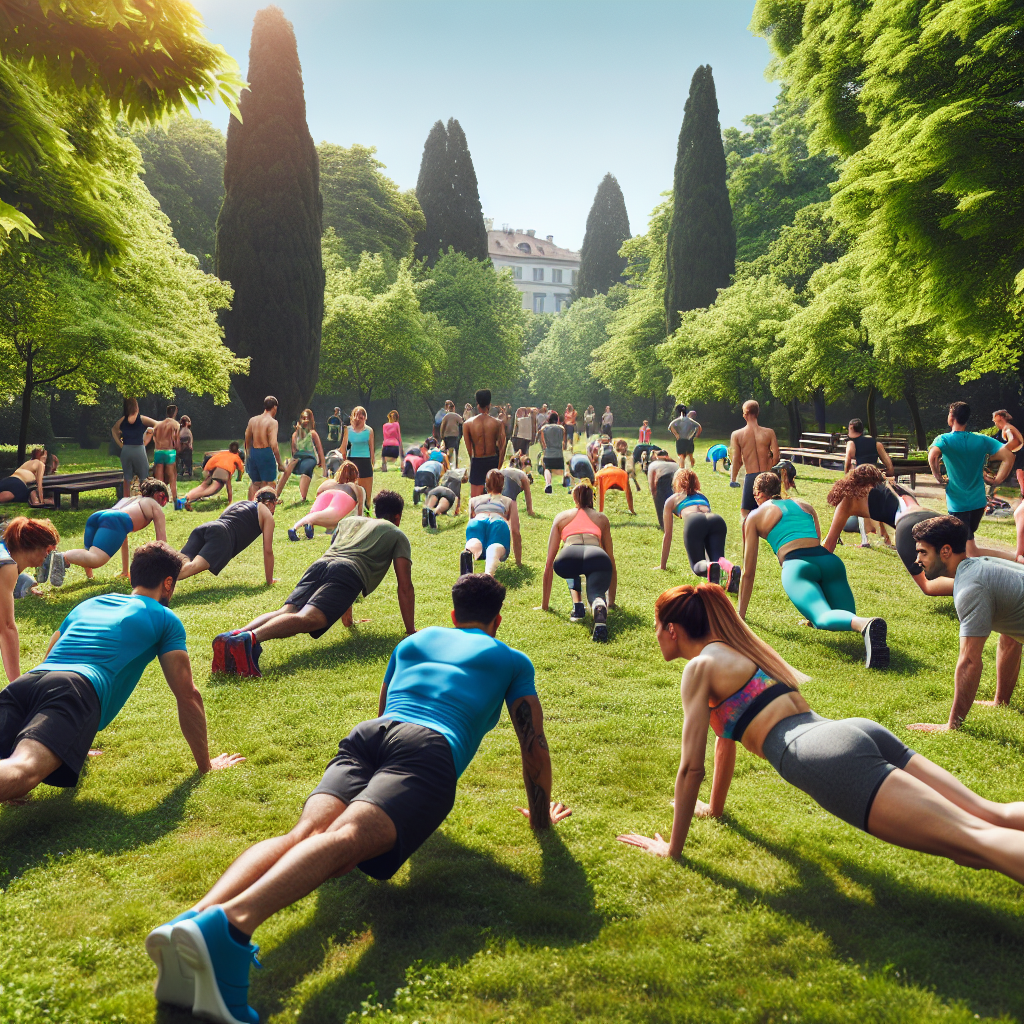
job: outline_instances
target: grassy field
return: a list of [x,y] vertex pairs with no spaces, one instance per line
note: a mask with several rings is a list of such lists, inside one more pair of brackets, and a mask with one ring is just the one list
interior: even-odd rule
[[[251,1000],[263,1021],[331,1024],[348,1021],[445,1022],[836,1022],[1020,1020],[1024,1014],[1024,890],[1007,879],[885,845],[831,817],[742,749],[725,819],[694,822],[682,864],[660,861],[615,842],[617,832],[668,832],[681,725],[679,666],[663,663],[653,636],[652,601],[667,586],[691,580],[679,536],[666,573],[655,572],[661,540],[648,493],[640,494],[634,519],[616,495],[609,506],[619,569],[619,607],[609,615],[610,643],[597,647],[586,626],[569,624],[569,595],[556,579],[551,614],[538,613],[544,550],[552,517],[570,502],[563,489],[547,497],[535,489],[535,519],[523,516],[524,566],[501,569],[508,591],[500,637],[535,662],[555,774],[554,796],[574,808],[573,818],[538,840],[513,808],[523,800],[517,741],[505,715],[461,780],[457,802],[446,824],[388,884],[355,873],[326,885],[258,930],[264,971],[254,972]],[[151,995],[155,972],[142,947],[147,931],[196,900],[239,850],[290,827],[339,740],[355,723],[374,716],[384,665],[402,634],[392,574],[356,611],[372,620],[349,632],[339,624],[319,642],[304,636],[265,645],[262,680],[214,681],[209,672],[211,637],[279,604],[326,539],[289,544],[284,531],[302,513],[291,483],[277,516],[277,587],[265,586],[258,544],[239,556],[218,579],[206,574],[181,584],[171,605],[185,623],[196,681],[206,701],[213,751],[243,751],[242,767],[199,778],[177,727],[173,700],[154,662],[120,716],[96,741],[103,749],[73,793],[42,787],[26,807],[0,809],[0,1022],[184,1022],[189,1015],[156,1006]],[[907,722],[947,718],[958,640],[952,600],[923,598],[892,550],[840,547],[860,611],[888,618],[892,669],[869,674],[859,635],[810,632],[780,589],[778,567],[764,548],[749,616],[751,627],[812,678],[804,693],[820,714],[874,717],[990,799],[1019,800],[1024,792],[1023,693],[1009,709],[976,709],[957,736],[907,733]],[[441,519],[436,536],[421,530],[409,483],[393,472],[375,479],[410,500],[403,526],[412,540],[417,626],[446,625],[466,519]],[[24,668],[36,665],[51,633],[77,601],[128,584],[113,580],[116,558],[90,583],[74,568],[64,589],[17,602]],[[739,492],[698,464],[704,491],[730,524],[728,555],[738,560]],[[54,514],[66,547],[80,542],[86,517],[104,498],[96,495],[79,511]],[[799,493],[820,508],[834,474],[800,467]],[[222,503],[200,514],[169,513],[170,542],[180,547],[192,527],[222,510]],[[104,454],[66,452],[65,471],[111,461]],[[1013,520],[983,526],[983,535],[1013,544]],[[994,646],[989,646],[980,697],[994,692]]]

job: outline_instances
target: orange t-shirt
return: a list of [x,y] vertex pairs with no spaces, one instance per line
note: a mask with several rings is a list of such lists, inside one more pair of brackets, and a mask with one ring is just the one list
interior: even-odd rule
[[207,461],[204,468],[208,470],[220,469],[227,470],[229,473],[235,471],[244,472],[244,465],[239,455],[228,450],[225,450],[214,453]]
[[574,411],[565,413],[563,418],[564,424],[575,425],[577,418],[577,413],[574,409]]

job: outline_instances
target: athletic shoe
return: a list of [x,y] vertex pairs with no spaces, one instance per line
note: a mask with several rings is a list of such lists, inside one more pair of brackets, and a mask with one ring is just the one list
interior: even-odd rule
[[583,603],[574,603],[572,611],[569,620],[571,622],[582,622],[585,618],[585,607]]
[[553,493],[551,484],[547,484],[544,489],[544,493],[547,494],[551,494]]
[[435,530],[437,529],[437,518],[435,509],[432,508],[428,510],[428,525],[430,529]]
[[313,540],[314,536],[314,527],[310,524],[306,523],[303,528],[305,535],[308,540]]
[[212,644],[213,652],[213,657],[211,665],[211,673],[235,672],[233,664],[226,658],[226,649],[228,641],[236,634],[236,630],[220,634],[214,637]]
[[429,511],[425,504],[421,514],[421,522],[422,528],[426,529],[428,525],[429,517]]
[[713,562],[708,565],[707,577],[709,583],[721,585],[721,565],[717,562]]
[[63,585],[66,573],[66,563],[63,555],[57,551],[53,551],[49,572],[49,581],[52,587],[59,587]]
[[570,486],[570,478],[567,476],[563,476],[563,486],[568,489]]
[[249,973],[250,965],[261,966],[257,958],[258,947],[251,943],[245,947],[230,936],[227,917],[220,906],[214,906],[191,919],[174,924],[171,933],[171,941],[180,960],[194,972],[194,988],[193,1015],[222,1024],[259,1024],[258,1014],[248,1004]]
[[739,565],[733,565],[729,574],[729,580],[727,589],[729,593],[735,594],[739,592],[742,571]]
[[870,619],[862,634],[864,639],[866,651],[865,667],[872,669],[884,669],[888,667],[890,662],[890,650],[886,644],[887,636],[887,622],[878,616]]
[[165,924],[153,929],[145,939],[146,952],[157,966],[158,974],[154,989],[155,998],[160,1002],[191,1010],[194,1002],[194,974],[179,958],[171,942],[171,934],[174,926],[183,921],[190,920],[196,916],[196,912],[190,909]]
[[299,538],[295,529],[290,527],[287,531],[288,539],[293,542],[298,542]]
[[15,599],[20,599],[26,596],[37,583],[29,573],[20,573],[16,581],[13,595]]
[[474,563],[473,554],[468,549],[464,549],[460,555],[460,576],[474,573]]
[[605,642],[608,638],[607,617],[608,611],[607,606],[602,601],[593,606],[594,626],[592,636],[592,640],[596,642]]
[[53,551],[46,555],[42,565],[37,568],[35,574],[36,582],[40,584],[45,583],[48,579],[53,558]]
[[262,648],[254,639],[254,634],[250,631],[238,633],[228,639],[226,650],[226,658],[228,662],[239,675],[261,678],[262,674],[258,665],[258,661]]
[[184,509],[185,505],[185,499],[181,498],[175,499],[175,504],[174,506],[176,511],[180,511]]

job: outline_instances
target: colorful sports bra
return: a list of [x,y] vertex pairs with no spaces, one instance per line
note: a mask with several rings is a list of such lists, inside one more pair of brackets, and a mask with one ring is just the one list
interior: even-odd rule
[[677,516],[682,517],[683,513],[682,509],[702,506],[710,508],[710,500],[700,492],[696,493],[685,498],[677,504],[674,510]]
[[711,728],[718,737],[739,742],[750,723],[763,708],[782,695],[793,690],[788,684],[776,682],[759,667],[741,689],[717,705],[710,705]]
[[505,503],[498,496],[487,496],[485,500],[478,503],[473,507],[474,516],[493,515],[497,515],[504,519],[508,519],[508,514]]
[[800,539],[817,539],[813,517],[805,511],[792,499],[782,499],[776,498],[771,501],[782,513],[780,520],[769,532],[766,538],[776,555],[784,544]]
[[601,538],[601,528],[591,520],[584,509],[580,507],[572,519],[560,530],[563,541],[567,536],[587,534]]

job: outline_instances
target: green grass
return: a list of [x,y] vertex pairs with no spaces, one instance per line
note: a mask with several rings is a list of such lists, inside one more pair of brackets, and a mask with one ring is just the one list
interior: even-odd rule
[[[1020,1020],[1023,1011],[1024,892],[1006,878],[885,845],[833,818],[742,749],[725,819],[694,822],[682,864],[660,861],[614,842],[617,832],[668,832],[681,724],[678,666],[662,662],[653,636],[652,605],[661,588],[691,579],[679,536],[666,573],[655,573],[661,537],[646,493],[630,519],[620,495],[610,499],[621,606],[611,614],[608,646],[593,645],[587,627],[570,625],[568,595],[557,580],[550,615],[536,612],[550,518],[569,503],[564,490],[547,497],[536,490],[537,519],[523,517],[525,566],[500,573],[509,590],[500,637],[534,659],[559,797],[574,808],[573,818],[538,840],[513,808],[523,800],[517,742],[506,715],[461,780],[455,808],[443,827],[389,884],[353,872],[271,919],[257,933],[265,969],[255,973],[250,999],[264,1021],[539,1022],[835,1022]],[[402,635],[392,574],[357,610],[372,620],[351,633],[339,624],[319,642],[305,636],[265,646],[262,680],[215,682],[209,675],[211,637],[279,603],[326,541],[287,543],[284,530],[301,514],[291,483],[278,517],[277,588],[265,587],[258,545],[250,548],[216,579],[208,574],[181,584],[172,604],[187,628],[196,681],[206,700],[213,752],[241,750],[249,760],[238,769],[197,777],[158,666],[151,666],[124,710],[97,742],[104,750],[73,793],[42,787],[27,807],[0,809],[0,1022],[187,1021],[189,1015],[156,1007],[151,995],[155,971],[141,944],[148,930],[196,900],[242,848],[291,827],[338,741],[356,722],[375,716],[379,684],[390,652]],[[958,640],[952,601],[923,598],[892,551],[840,548],[860,610],[888,618],[894,659],[888,673],[866,672],[860,637],[801,629],[765,547],[748,620],[758,633],[812,678],[805,695],[822,715],[874,717],[989,798],[1017,800],[1024,789],[1021,695],[1009,709],[976,709],[958,736],[909,734],[906,722],[946,720]],[[412,540],[418,626],[446,625],[466,520],[442,520],[436,536],[422,531],[411,503],[403,525]],[[17,603],[23,667],[36,665],[54,628],[78,600],[127,585],[113,580],[116,558],[90,583],[74,568],[64,589]],[[730,524],[728,556],[738,558],[738,492],[697,463],[705,491]],[[80,541],[85,518],[104,496],[84,497],[82,511],[53,514],[67,546]],[[800,492],[822,511],[831,473],[800,467]],[[170,513],[170,541],[180,546],[191,527],[223,510],[222,503],[202,514]],[[110,463],[105,453],[68,453],[64,470]],[[1013,543],[1013,521],[985,525],[985,535]],[[994,649],[989,649],[980,696],[994,691]],[[375,481],[410,495],[410,483],[391,473]]]

